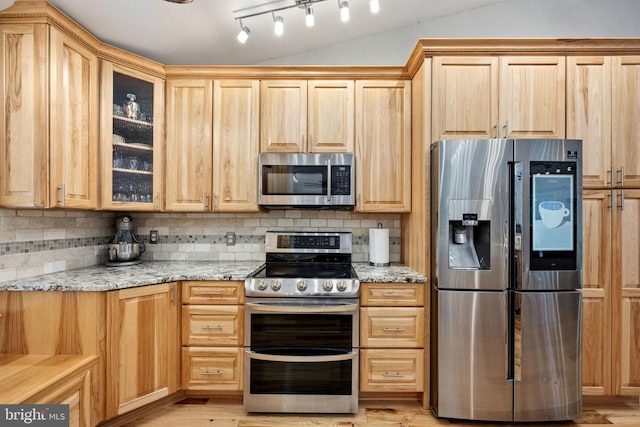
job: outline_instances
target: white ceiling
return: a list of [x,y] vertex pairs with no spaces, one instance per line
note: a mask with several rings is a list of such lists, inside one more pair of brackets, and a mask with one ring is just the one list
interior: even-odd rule
[[[273,32],[273,17],[269,14],[244,19],[243,24],[251,29],[249,40],[242,46],[235,37],[240,30],[239,22],[233,18],[265,9],[265,4],[271,9],[295,4],[295,0],[194,0],[189,4],[175,4],[160,0],[49,0],[56,6],[102,41],[168,65],[248,65],[341,43],[443,16],[500,2],[505,0],[379,0],[381,11],[375,15],[369,12],[369,0],[349,0],[351,20],[344,24],[339,17],[338,0],[325,0],[313,6],[316,25],[309,29],[304,24],[304,10],[296,7],[280,12],[284,19],[284,36],[278,37]],[[0,10],[10,6],[14,0],[0,0]],[[238,13],[233,11],[248,9]]]

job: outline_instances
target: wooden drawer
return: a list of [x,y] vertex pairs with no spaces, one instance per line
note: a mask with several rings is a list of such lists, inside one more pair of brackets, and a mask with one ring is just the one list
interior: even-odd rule
[[361,307],[360,312],[360,348],[424,348],[424,307]]
[[184,305],[182,312],[182,344],[188,346],[243,346],[243,316],[244,310],[243,306],[225,306],[203,305]]
[[244,299],[244,283],[233,281],[184,281],[182,284],[182,300],[183,304],[227,304],[231,305],[238,304],[242,304]]
[[407,307],[424,305],[424,290],[425,284],[407,284],[385,283],[363,283],[361,290],[361,306],[403,306]]
[[183,347],[182,352],[182,388],[186,390],[226,390],[241,391],[243,382],[242,357],[243,348]]
[[424,352],[420,350],[392,350],[387,349],[383,350],[360,350],[360,392],[367,392],[391,391],[396,392],[424,392]]

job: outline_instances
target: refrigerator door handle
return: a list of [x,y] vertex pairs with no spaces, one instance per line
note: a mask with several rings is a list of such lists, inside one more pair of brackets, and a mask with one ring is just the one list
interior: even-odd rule
[[522,257],[523,243],[522,239],[523,227],[523,165],[520,161],[513,164],[512,191],[512,201],[511,214],[513,242],[512,255],[513,264],[511,266],[511,282],[509,287],[512,289],[520,289],[522,285],[522,265],[523,261]]
[[514,293],[514,309],[513,313],[514,319],[513,325],[514,331],[513,352],[514,351],[513,357],[514,367],[514,381],[521,381],[522,377],[522,304],[522,295],[519,293]]

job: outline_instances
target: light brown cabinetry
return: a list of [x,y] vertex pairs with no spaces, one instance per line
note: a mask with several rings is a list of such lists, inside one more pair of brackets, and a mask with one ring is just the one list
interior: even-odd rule
[[420,284],[366,283],[361,290],[360,329],[360,392],[424,392],[424,285]]
[[358,212],[407,212],[411,210],[411,81],[377,80],[358,80],[356,84],[356,206]]
[[92,209],[97,206],[98,113],[98,57],[81,43],[57,29],[44,24],[3,24],[0,63],[3,77],[0,96],[3,106],[0,110],[0,118],[4,123],[0,136],[0,147],[4,155],[0,164],[0,176],[1,180],[0,205],[7,207],[58,207]]
[[261,83],[261,105],[260,109],[261,125],[260,152],[321,153],[354,152],[354,82],[349,80],[264,80]]
[[124,209],[136,211],[156,211],[161,209],[163,191],[162,182],[164,175],[163,169],[164,131],[164,83],[162,79],[103,60],[101,80],[101,129],[102,201],[101,205],[103,209]]
[[584,167],[584,188],[625,187],[640,188],[640,129],[637,118],[640,111],[640,56],[588,56],[588,57],[567,57],[567,138],[583,139]]
[[167,175],[166,190],[166,210],[173,211],[257,212],[257,167],[259,114],[258,110],[259,84],[258,80],[221,80],[195,79],[191,80],[168,80],[167,85],[167,160]]
[[[91,363],[89,368],[91,372],[89,390],[91,399],[83,404],[90,410],[91,426],[105,419],[104,411],[105,361],[105,292],[86,292],[0,291],[0,354],[23,355],[27,357],[39,357],[49,355],[61,366],[61,360],[72,364],[72,359],[79,359],[84,355],[92,360],[97,355],[97,363]],[[16,386],[4,381],[0,381],[13,393],[17,390]],[[44,384],[43,378],[34,377],[40,387]],[[24,378],[18,375],[19,384],[24,386]],[[47,368],[47,364],[40,363],[39,368]]]
[[69,418],[64,420],[70,427],[88,427],[94,425],[91,421],[91,406],[99,404],[90,398],[91,381],[90,369],[96,364],[97,358],[93,356],[78,356],[22,354],[1,354],[0,359],[0,401],[4,404],[59,404],[68,405],[68,414]]
[[244,288],[242,282],[216,281],[183,281],[182,342],[182,388],[187,390],[210,391],[242,391],[243,312],[243,296]]
[[640,314],[640,271],[637,260],[640,256],[638,244],[638,221],[640,209],[640,190],[585,190],[584,203],[584,234],[585,260],[599,260],[595,262],[584,262],[583,388],[585,394],[608,395],[640,395],[640,349],[637,338],[640,334],[638,318]]
[[433,140],[468,138],[565,138],[565,58],[561,56],[505,57],[433,57],[433,98],[432,102]]
[[180,331],[179,327],[180,297],[177,283],[160,284],[108,292],[107,296],[106,411],[107,418],[111,418],[165,397],[179,389],[180,371],[180,357],[179,353]]
[[584,275],[583,382],[585,393],[611,395],[640,395],[640,348],[637,344],[637,319],[640,283],[637,262],[640,252],[637,245],[638,227],[638,205],[640,178],[639,154],[637,114],[640,109],[640,56],[585,56],[567,58],[567,137],[583,139],[584,173],[584,234],[585,238]]

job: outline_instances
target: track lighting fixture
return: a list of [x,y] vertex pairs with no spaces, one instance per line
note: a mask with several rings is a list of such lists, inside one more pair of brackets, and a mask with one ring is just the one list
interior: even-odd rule
[[238,33],[237,38],[239,42],[243,44],[248,40],[249,36],[250,30],[247,26],[243,26],[241,18],[239,21],[241,29],[240,33]]
[[272,12],[273,17],[274,21],[274,31],[277,36],[281,36],[283,34],[284,26],[283,21],[283,17],[281,16],[275,16],[275,12]]
[[344,23],[345,22],[349,21],[350,16],[349,15],[349,5],[348,1],[344,1],[338,0],[339,4],[341,19]]
[[305,13],[305,23],[307,27],[313,27],[315,22],[314,23],[314,18],[313,11],[311,7],[307,7]]
[[[272,4],[279,4],[286,0],[270,1],[266,3],[233,11],[236,15],[235,19],[239,21],[241,30],[237,37],[241,43],[245,43],[248,39],[250,31],[248,27],[242,24],[242,20],[255,17],[266,14],[271,14],[274,22],[274,32],[277,36],[281,36],[284,31],[284,17],[276,13],[281,11],[293,8],[305,9],[305,23],[307,27],[311,27],[315,25],[313,7],[317,3],[324,2],[328,0],[289,0],[289,5],[266,9],[265,7]],[[344,23],[350,20],[349,0],[337,0],[340,14],[340,18]],[[379,0],[370,0],[370,8],[372,13],[377,13],[380,9]],[[193,0],[165,0],[176,2],[188,2]]]

